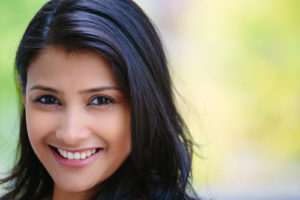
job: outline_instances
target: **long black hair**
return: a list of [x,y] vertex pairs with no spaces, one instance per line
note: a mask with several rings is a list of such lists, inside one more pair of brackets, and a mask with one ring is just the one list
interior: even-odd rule
[[[110,200],[136,199],[149,200],[188,200],[197,198],[190,183],[191,174],[192,146],[192,139],[185,124],[175,106],[172,86],[165,55],[160,39],[152,23],[140,8],[132,0],[51,0],[42,7],[34,17],[26,29],[17,51],[16,60],[16,73],[21,84],[21,90],[25,91],[27,79],[27,69],[30,64],[44,48],[51,45],[62,48],[67,51],[80,50],[89,50],[97,53],[108,61],[115,76],[130,102],[131,112],[132,150],[130,155],[117,171],[109,178],[95,187],[93,199]],[[8,199],[31,200],[40,199],[46,196],[51,196],[53,188],[53,181],[50,176],[34,153],[29,141],[27,134],[24,106],[21,106],[20,132],[18,154],[18,158],[10,176],[0,181],[9,185],[9,192],[1,198]]]

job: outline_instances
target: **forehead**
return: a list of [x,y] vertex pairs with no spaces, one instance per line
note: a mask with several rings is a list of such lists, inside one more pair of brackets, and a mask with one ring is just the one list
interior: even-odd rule
[[96,53],[92,51],[88,50],[76,50],[68,51],[61,47],[52,46],[48,46],[43,49],[38,55],[31,63],[30,63],[28,71],[33,66],[37,65],[41,66],[45,65],[49,66],[50,65],[53,67],[57,66],[59,67],[73,65],[82,65],[84,66],[89,65],[93,66],[94,65],[104,65],[109,66],[109,64],[103,57]]
[[96,84],[101,85],[105,84],[116,85],[116,82],[111,70],[109,63],[102,57],[98,54],[94,52],[85,50],[79,50],[68,52],[61,48],[53,47],[47,47],[37,56],[29,66],[27,73],[27,84],[40,84],[45,83],[54,85],[59,83],[69,85],[71,86],[75,84],[80,81],[80,84]]

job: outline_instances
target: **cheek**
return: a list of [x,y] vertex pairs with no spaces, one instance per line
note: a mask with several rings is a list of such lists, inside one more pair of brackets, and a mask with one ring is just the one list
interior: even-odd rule
[[40,146],[43,142],[43,141],[47,136],[49,134],[55,130],[56,122],[55,117],[52,115],[46,114],[42,112],[40,112],[29,107],[26,111],[26,123],[28,135],[30,142],[34,149],[38,146]]
[[105,141],[108,145],[111,151],[118,152],[116,155],[119,153],[120,154],[129,154],[131,149],[131,132],[130,115],[129,110],[122,108],[124,109],[119,109],[119,112],[112,112],[113,114],[103,117],[99,126],[100,129],[98,133],[102,134],[101,136]]

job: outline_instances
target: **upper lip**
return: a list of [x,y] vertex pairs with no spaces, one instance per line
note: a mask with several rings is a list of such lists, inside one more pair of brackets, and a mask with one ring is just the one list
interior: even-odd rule
[[70,149],[62,147],[57,147],[52,145],[48,145],[51,147],[56,149],[60,149],[65,151],[74,153],[76,152],[80,152],[78,153],[83,152],[90,151],[96,149],[96,150],[100,149],[104,149],[101,147],[87,147],[75,149]]

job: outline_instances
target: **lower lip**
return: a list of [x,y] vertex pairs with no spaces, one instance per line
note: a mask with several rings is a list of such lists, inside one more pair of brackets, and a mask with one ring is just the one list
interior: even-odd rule
[[101,148],[98,152],[87,158],[82,160],[76,160],[66,159],[60,156],[56,151],[51,148],[50,149],[53,154],[55,159],[60,165],[71,168],[81,168],[86,166],[93,162],[100,154],[102,151],[102,149]]

